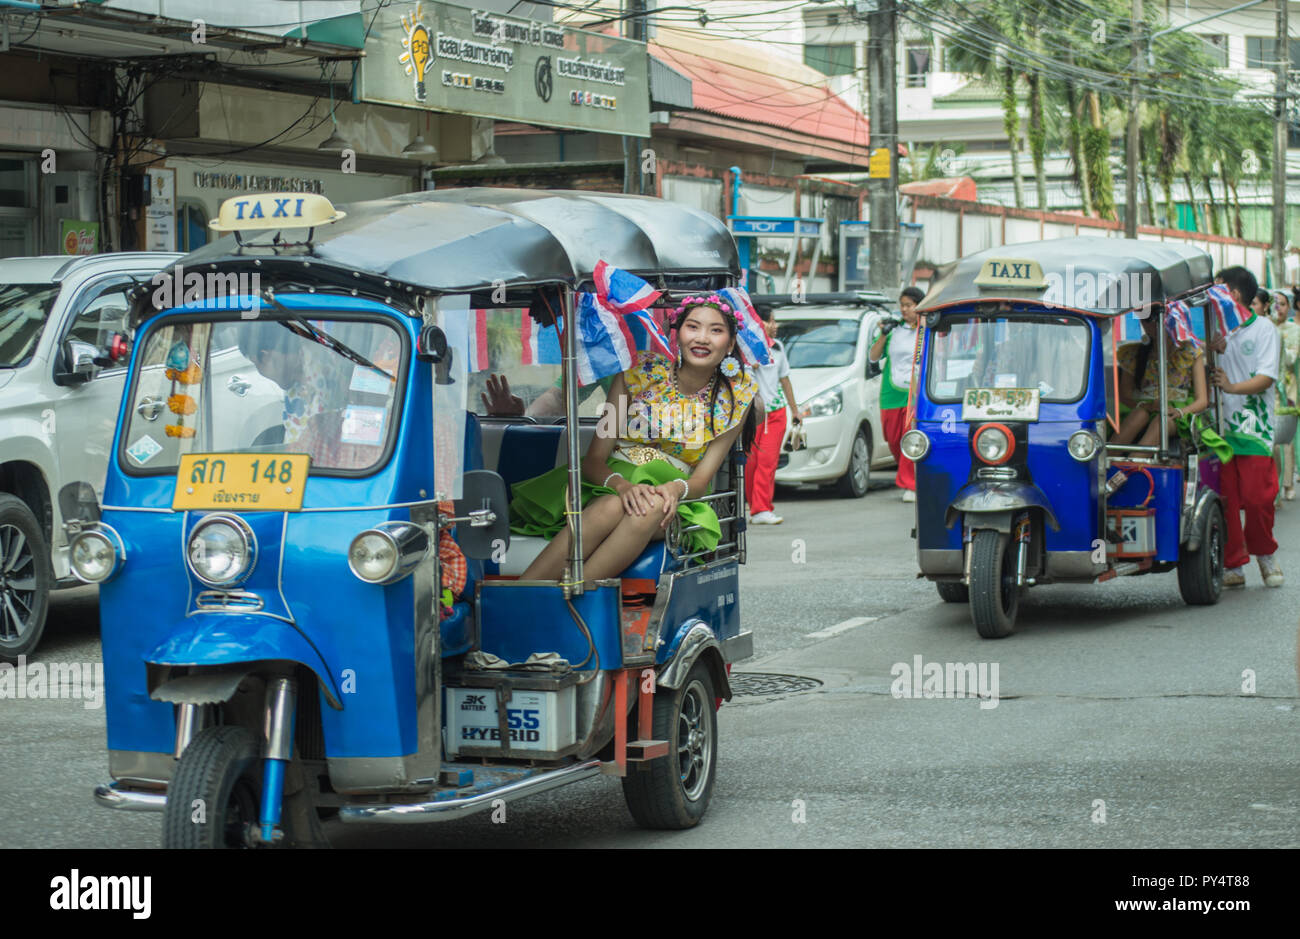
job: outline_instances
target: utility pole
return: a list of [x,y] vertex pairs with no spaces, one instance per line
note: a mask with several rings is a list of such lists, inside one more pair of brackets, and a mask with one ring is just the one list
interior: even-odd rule
[[870,259],[870,284],[874,289],[891,291],[899,290],[899,230],[897,206],[898,177],[897,80],[895,56],[896,34],[896,0],[876,0],[874,7],[868,14],[869,39],[868,46],[868,67],[870,102],[869,129],[872,150],[869,163]]
[[[640,138],[624,137],[624,192],[642,194],[646,194],[650,188],[650,182],[643,170],[642,153],[650,141]],[[647,43],[649,38],[647,0],[628,0],[627,4],[629,16],[625,21],[625,33],[628,38]]]
[[1285,263],[1287,195],[1286,159],[1289,133],[1289,119],[1287,103],[1287,90],[1290,61],[1288,29],[1288,0],[1277,0],[1276,24],[1277,28],[1276,48],[1275,131],[1272,174],[1273,220],[1272,251],[1275,276],[1274,282],[1278,287],[1285,282]]
[[[1132,42],[1132,58],[1130,66],[1129,95],[1129,110],[1126,141],[1126,180],[1125,237],[1132,239],[1137,237],[1138,215],[1137,206],[1139,139],[1139,70],[1143,63],[1141,34],[1143,15],[1142,0],[1133,0],[1131,16]],[[1287,0],[1280,0],[1284,5]]]

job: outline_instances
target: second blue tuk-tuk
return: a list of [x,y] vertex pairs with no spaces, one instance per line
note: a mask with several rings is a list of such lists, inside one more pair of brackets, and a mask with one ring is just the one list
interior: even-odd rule
[[[743,457],[734,450],[709,495],[723,529],[716,549],[691,553],[676,525],[617,579],[584,581],[580,513],[570,513],[574,549],[563,581],[524,582],[514,575],[540,547],[540,539],[511,538],[507,520],[508,483],[568,461],[571,505],[576,505],[580,456],[597,423],[579,416],[574,329],[563,329],[564,418],[547,425],[528,417],[480,419],[467,407],[471,312],[514,309],[517,326],[566,323],[599,260],[637,274],[671,295],[734,286],[740,277],[734,240],[722,224],[704,213],[649,198],[593,193],[470,189],[413,194],[335,209],[322,195],[263,194],[228,200],[216,225],[234,233],[187,257],[136,295],[133,353],[102,506],[84,485],[64,491],[78,576],[100,587],[110,781],[94,792],[104,807],[162,812],[164,847],[321,845],[324,821],[402,823],[452,819],[599,774],[619,775],[631,814],[645,827],[684,829],[703,817],[713,791],[718,755],[716,705],[731,696],[727,671],[753,647],[740,622],[738,566],[744,559]],[[457,597],[442,594],[440,546],[452,529],[466,560],[465,585]],[[318,391],[329,408],[303,405]]]
[[[1222,588],[1224,524],[1218,489],[1220,457],[1205,443],[1219,409],[1216,388],[1209,386],[1210,408],[1191,436],[1183,437],[1163,425],[1156,446],[1120,445],[1108,439],[1119,424],[1120,399],[1116,355],[1121,319],[1130,312],[1157,318],[1157,333],[1163,333],[1168,305],[1180,300],[1194,305],[1212,281],[1212,258],[1193,247],[1132,240],[1082,237],[999,247],[959,260],[937,280],[918,308],[923,320],[914,425],[901,440],[904,454],[915,462],[917,493],[916,537],[920,570],[949,602],[968,602],[977,632],[988,639],[1013,632],[1021,594],[1032,585],[1102,581],[1118,576],[1177,570],[1181,594],[1189,604],[1217,603]],[[1150,354],[1160,371],[1160,414],[1169,408],[1165,341]],[[1210,338],[1217,331],[1206,304],[1205,329]]]

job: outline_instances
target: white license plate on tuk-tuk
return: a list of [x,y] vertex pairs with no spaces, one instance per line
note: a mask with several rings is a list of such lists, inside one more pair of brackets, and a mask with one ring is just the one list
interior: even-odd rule
[[967,390],[963,398],[961,420],[966,421],[989,420],[1038,421],[1040,393],[1038,388],[973,388]]

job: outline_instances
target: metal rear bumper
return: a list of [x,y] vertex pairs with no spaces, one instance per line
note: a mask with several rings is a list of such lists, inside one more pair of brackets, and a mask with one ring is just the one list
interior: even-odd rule
[[343,822],[358,823],[414,824],[453,820],[492,808],[497,799],[506,802],[526,796],[536,794],[602,773],[602,761],[593,759],[533,776],[502,786],[467,796],[417,803],[374,805],[347,805],[340,808],[339,817]]

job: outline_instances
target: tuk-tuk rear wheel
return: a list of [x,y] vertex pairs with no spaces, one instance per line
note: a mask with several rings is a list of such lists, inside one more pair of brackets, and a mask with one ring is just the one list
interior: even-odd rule
[[1015,570],[1013,544],[1008,534],[989,529],[975,531],[970,547],[971,555],[969,595],[972,619],[980,636],[991,639],[1004,638],[1014,632],[1020,592],[1015,582]]
[[1184,550],[1178,562],[1177,572],[1180,592],[1185,602],[1190,605],[1212,605],[1218,602],[1222,591],[1223,572],[1223,556],[1225,541],[1225,524],[1221,508],[1216,505],[1206,516],[1199,549],[1195,551]]
[[[197,735],[186,748],[169,785],[163,821],[162,847],[190,849],[250,848],[248,833],[258,827],[262,785],[261,745],[251,731],[238,725],[209,726]],[[301,804],[308,794],[301,790],[295,794],[286,793],[282,810],[281,828],[285,836],[277,845],[287,847],[324,845],[326,841],[314,809]]]
[[970,598],[968,585],[953,581],[937,581],[936,585],[937,591],[941,599],[947,603],[968,603]]
[[634,820],[643,828],[670,830],[687,829],[697,824],[707,811],[715,781],[717,760],[717,727],[714,686],[707,662],[697,660],[678,690],[661,689],[654,697],[653,738],[670,742],[668,754],[641,767],[631,768],[623,781],[625,800]]

